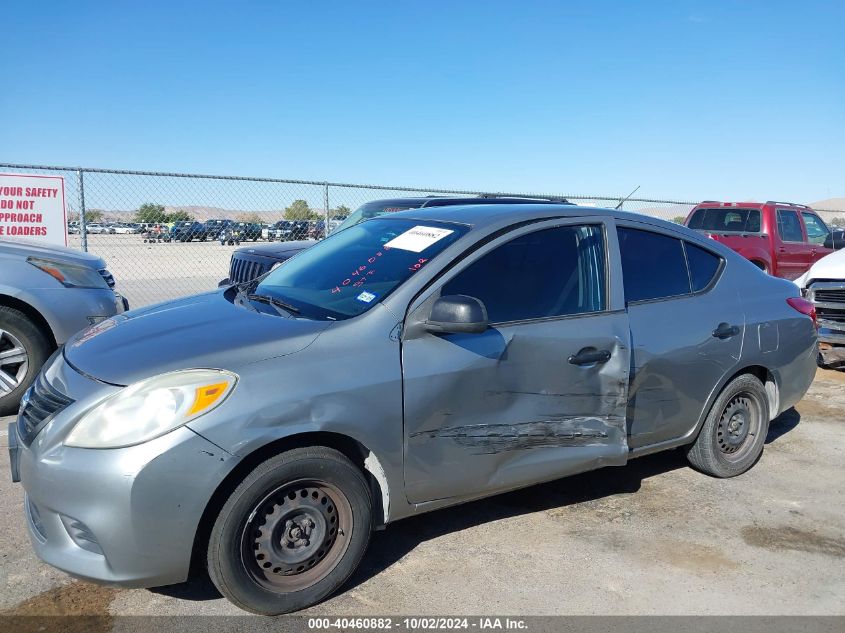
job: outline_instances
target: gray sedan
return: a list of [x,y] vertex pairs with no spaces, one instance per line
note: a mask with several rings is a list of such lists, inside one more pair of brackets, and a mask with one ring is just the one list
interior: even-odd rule
[[683,227],[619,211],[537,204],[417,209],[371,220],[337,233],[255,281],[113,317],[74,337],[42,372],[10,433],[13,475],[23,482],[31,542],[41,559],[78,577],[125,586],[154,586],[186,581],[192,559],[203,562],[219,591],[242,609],[264,614],[290,612],[322,600],[340,587],[362,560],[372,530],[411,515],[605,466],[620,466],[641,455],[683,446],[693,467],[716,477],[738,476],[758,462],[770,420],[800,399],[814,378],[817,341],[812,307],[790,282],[766,276],[738,254]]
[[104,261],[99,257],[72,249],[26,241],[0,240],[0,415],[7,415],[17,411],[20,399],[52,352],[80,330],[129,308],[126,300],[114,291],[115,282]]

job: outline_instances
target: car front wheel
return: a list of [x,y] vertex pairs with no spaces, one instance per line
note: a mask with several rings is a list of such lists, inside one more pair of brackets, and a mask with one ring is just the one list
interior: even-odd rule
[[336,591],[356,569],[366,549],[370,537],[372,518],[369,488],[362,472],[338,451],[323,447],[307,447],[287,451],[258,465],[233,491],[219,513],[210,535],[207,558],[209,575],[220,592],[238,607],[250,612],[267,615],[287,613],[313,605]]
[[761,456],[768,430],[769,418],[768,396],[761,381],[753,375],[743,373],[726,385],[714,403],[697,439],[688,450],[687,457],[693,466],[705,473],[722,478],[737,476],[749,470]]
[[12,414],[16,411],[22,395],[35,379],[41,367],[50,355],[51,346],[46,336],[25,314],[11,307],[0,306],[0,416]]

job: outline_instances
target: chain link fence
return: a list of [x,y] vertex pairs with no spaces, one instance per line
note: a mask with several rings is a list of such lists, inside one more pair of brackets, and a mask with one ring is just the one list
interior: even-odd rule
[[[216,288],[219,281],[228,276],[230,258],[237,241],[241,246],[275,240],[318,239],[363,203],[380,198],[438,195],[473,197],[487,194],[566,198],[575,204],[614,208],[624,199],[620,196],[525,192],[490,192],[367,185],[281,179],[112,170],[0,163],[0,169],[11,173],[60,175],[64,177],[69,246],[102,256],[117,281],[117,287],[134,308]],[[697,202],[639,198],[629,198],[622,203],[625,210],[669,220],[682,221]],[[826,222],[845,212],[817,210]]]

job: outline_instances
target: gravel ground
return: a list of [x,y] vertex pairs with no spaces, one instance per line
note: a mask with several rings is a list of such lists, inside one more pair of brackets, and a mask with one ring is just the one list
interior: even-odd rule
[[[730,480],[713,479],[689,469],[679,451],[641,458],[622,468],[610,468],[402,521],[375,535],[362,567],[340,594],[308,611],[312,614],[341,615],[491,613],[521,615],[568,614],[845,614],[845,491],[842,474],[845,439],[845,373],[821,371],[805,399],[772,423],[766,449],[760,463],[746,475]],[[23,490],[6,476],[0,477],[0,497],[3,501],[0,554],[0,614],[239,614],[238,610],[220,597],[206,579],[157,590],[114,589],[78,582],[36,560],[28,543],[22,513]],[[8,468],[8,455],[2,451],[0,471]],[[7,444],[4,423],[0,444]]]

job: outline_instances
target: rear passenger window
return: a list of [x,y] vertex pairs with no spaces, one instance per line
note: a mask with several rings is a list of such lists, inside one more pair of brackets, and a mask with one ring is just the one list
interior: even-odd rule
[[618,232],[626,302],[631,302],[690,294],[690,280],[687,270],[687,265],[681,240],[664,235],[642,230],[619,227]]
[[497,323],[601,311],[605,309],[605,253],[603,232],[599,225],[567,226],[537,231],[516,238],[496,248],[471,264],[444,285],[441,291],[442,296],[460,294],[474,297],[484,302],[490,322]]
[[797,212],[790,210],[777,210],[777,219],[778,231],[781,239],[786,242],[804,242],[803,234]]
[[693,292],[698,292],[708,286],[718,271],[721,263],[721,258],[704,249],[685,241],[685,246],[690,277]]

